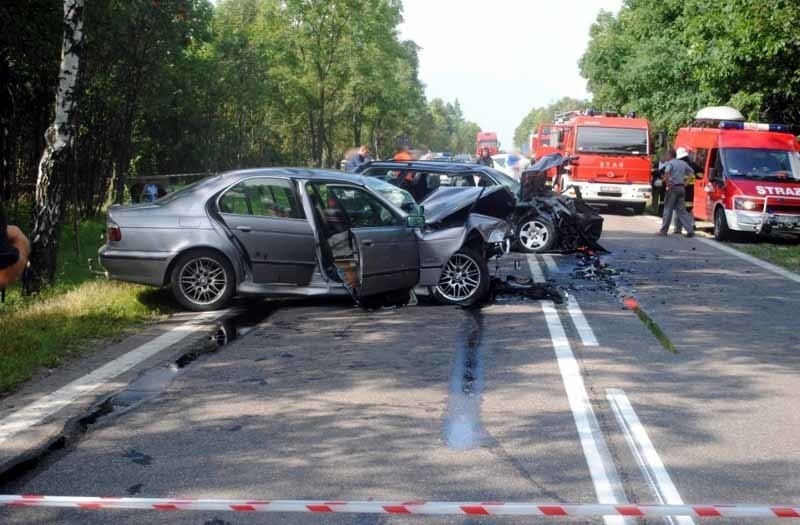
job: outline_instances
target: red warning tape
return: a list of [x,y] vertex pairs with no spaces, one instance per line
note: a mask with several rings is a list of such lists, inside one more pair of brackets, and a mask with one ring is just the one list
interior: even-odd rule
[[47,507],[89,509],[132,509],[174,511],[289,512],[314,513],[403,514],[436,515],[489,515],[598,517],[603,516],[654,517],[687,516],[702,518],[711,517],[756,518],[800,518],[800,507],[792,506],[726,505],[656,505],[570,504],[543,504],[519,502],[437,502],[415,501],[359,501],[263,500],[187,499],[80,497],[28,495],[0,495],[0,506],[13,507]]

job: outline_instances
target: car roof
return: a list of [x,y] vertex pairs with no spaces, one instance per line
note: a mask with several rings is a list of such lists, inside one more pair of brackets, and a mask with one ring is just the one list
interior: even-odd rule
[[371,168],[384,168],[411,169],[421,171],[433,171],[457,173],[467,172],[479,170],[483,170],[486,167],[480,164],[460,162],[424,161],[374,161],[363,166],[360,172],[362,173]]
[[269,168],[259,168],[236,170],[223,173],[222,176],[225,180],[237,179],[256,176],[264,176],[279,177],[297,179],[322,180],[332,180],[342,182],[354,182],[364,185],[364,177],[358,174],[339,171],[330,169],[312,168],[286,167],[271,167]]

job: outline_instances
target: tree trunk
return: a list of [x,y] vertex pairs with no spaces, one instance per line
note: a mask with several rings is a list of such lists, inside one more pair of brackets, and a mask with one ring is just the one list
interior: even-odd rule
[[45,133],[45,146],[39,165],[35,196],[33,219],[31,265],[28,291],[36,292],[46,283],[52,281],[55,274],[58,243],[59,224],[63,207],[64,186],[67,181],[75,139],[76,89],[83,38],[83,0],[64,0],[64,28],[58,89],[56,93],[54,121]]

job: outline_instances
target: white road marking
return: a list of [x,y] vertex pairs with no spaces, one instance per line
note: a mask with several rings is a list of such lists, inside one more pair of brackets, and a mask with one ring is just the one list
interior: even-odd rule
[[697,237],[697,240],[724,252],[728,253],[778,275],[800,284],[800,275],[758,258],[740,251],[736,249],[714,240]]
[[40,423],[46,418],[64,408],[84,394],[92,391],[142,362],[204,327],[202,322],[216,319],[228,311],[220,311],[196,315],[194,320],[175,327],[161,335],[78,379],[20,409],[0,420],[0,443],[29,428]]
[[[559,368],[577,429],[580,441],[590,472],[598,502],[608,504],[627,503],[626,497],[589,399],[580,370],[555,307],[551,301],[541,301],[542,308],[556,355]],[[604,517],[606,524],[622,524],[626,521],[621,517]]]
[[[650,486],[651,490],[661,504],[671,504],[680,505],[684,503],[646,431],[623,390],[617,389],[606,389],[607,397],[631,451],[637,462],[643,475]],[[671,518],[666,518],[668,522],[683,525],[695,525],[694,519],[686,516]]]
[[545,283],[546,280],[539,264],[534,254],[528,254],[527,259],[532,277],[535,283]]
[[[737,257],[750,263],[797,283],[800,283],[800,274],[795,273],[751,255],[747,254],[718,241],[696,235],[695,237],[698,241],[724,252]],[[652,216],[644,216],[654,219],[660,223],[660,219]]]
[[567,309],[584,346],[600,346],[592,329],[573,295],[567,295]]
[[558,273],[559,271],[558,266],[554,259],[552,255],[548,254],[544,254],[542,257],[549,272],[554,273]]

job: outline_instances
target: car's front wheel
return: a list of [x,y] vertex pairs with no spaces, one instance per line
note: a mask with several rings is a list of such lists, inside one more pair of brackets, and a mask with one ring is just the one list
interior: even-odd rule
[[474,249],[463,247],[452,255],[443,268],[438,284],[433,289],[433,295],[437,301],[443,304],[470,306],[477,304],[485,298],[489,290],[490,279],[488,269],[484,258]]
[[224,308],[234,295],[235,281],[233,269],[227,258],[212,250],[197,250],[180,255],[173,266],[170,284],[173,295],[178,302],[187,309],[194,311],[210,311]]
[[554,245],[556,238],[555,226],[549,221],[540,217],[527,219],[520,222],[517,229],[517,239],[519,247],[523,252],[530,253],[541,253],[549,251]]

